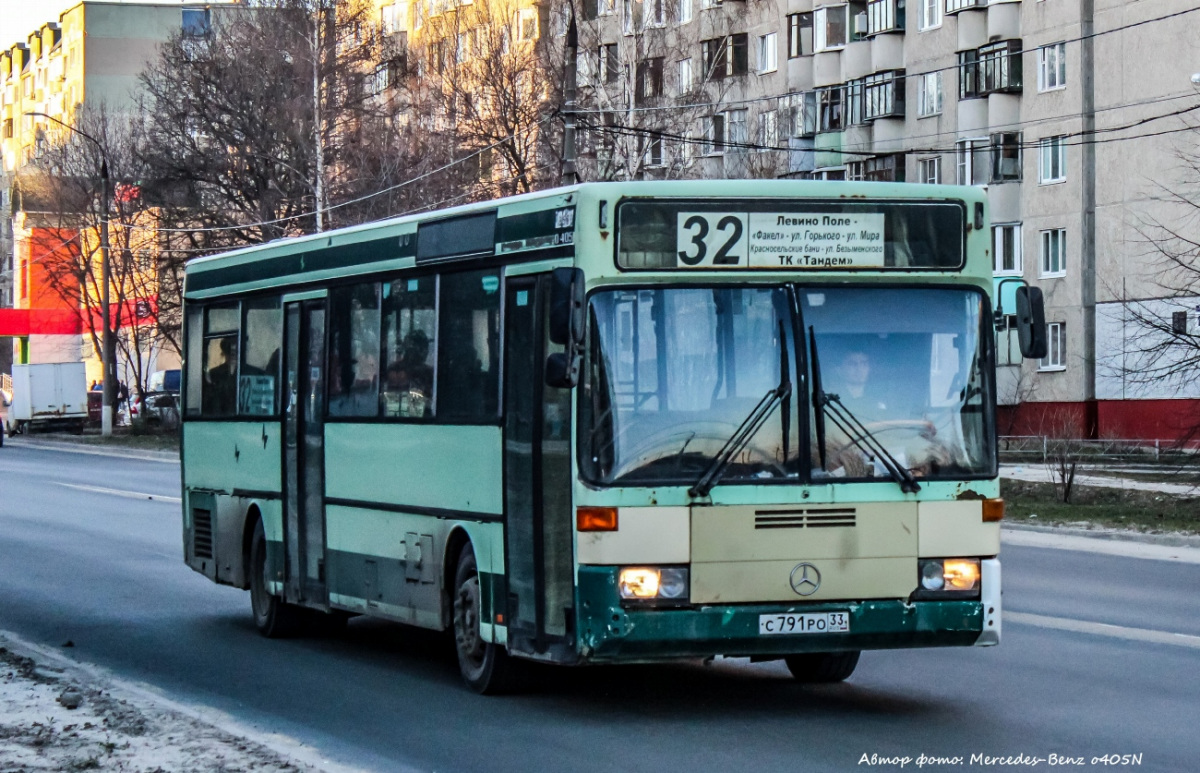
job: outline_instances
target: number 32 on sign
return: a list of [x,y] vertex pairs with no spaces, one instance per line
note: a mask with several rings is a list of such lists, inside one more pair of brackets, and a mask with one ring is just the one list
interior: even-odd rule
[[878,213],[679,212],[677,216],[677,268],[865,268],[884,266],[884,214]]

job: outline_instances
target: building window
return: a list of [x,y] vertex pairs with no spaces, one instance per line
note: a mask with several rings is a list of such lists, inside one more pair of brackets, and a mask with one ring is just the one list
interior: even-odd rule
[[859,161],[854,161],[847,164],[846,179],[852,181],[905,182],[903,153],[890,155],[878,156]]
[[613,15],[615,12],[615,0],[597,0],[597,15],[600,16]]
[[531,8],[521,9],[517,14],[515,26],[518,40],[525,41],[530,41],[535,40],[539,37],[538,26],[538,20],[537,9]]
[[724,152],[725,144],[725,114],[715,114],[706,119],[704,125],[704,155],[717,155]]
[[845,95],[845,87],[841,86],[823,88],[818,93],[818,107],[819,113],[818,132],[829,132],[840,131],[844,129],[844,115],[843,111]]
[[689,23],[693,18],[693,11],[692,0],[678,0],[678,22],[681,24]]
[[1038,369],[1042,371],[1053,370],[1065,370],[1066,366],[1065,359],[1065,324],[1060,322],[1047,323],[1048,348],[1046,357],[1040,360]]
[[940,157],[933,157],[919,160],[919,182],[927,184],[940,184]]
[[748,71],[748,37],[745,32],[728,36],[702,41],[702,51],[705,76],[709,79],[716,80],[735,75],[745,75]]
[[993,227],[994,256],[994,275],[1021,275],[1023,271],[1021,232],[1021,224],[1001,224]]
[[727,111],[727,145],[734,150],[743,151],[748,140],[747,121],[748,109],[740,109]]
[[902,31],[904,27],[904,0],[870,0],[867,5],[867,35],[873,35],[893,31]]
[[960,99],[985,96],[992,93],[1019,92],[1022,84],[1021,40],[1010,40],[988,45],[976,50],[959,51],[958,56]]
[[1046,184],[1064,182],[1066,178],[1066,136],[1056,136],[1042,139],[1039,144],[1039,183]]
[[861,125],[866,123],[864,116],[864,93],[865,79],[854,79],[847,82],[844,87],[845,99],[844,117],[843,126],[849,126]]
[[942,22],[941,0],[919,0],[920,4],[920,10],[919,29],[923,31],[940,27]]
[[211,33],[211,17],[209,9],[184,8],[182,12],[182,36],[187,37],[205,37]]
[[1066,229],[1054,229],[1040,232],[1041,256],[1041,276],[1046,277],[1064,276],[1066,272]]
[[842,49],[848,42],[849,11],[849,5],[837,5],[817,9],[814,13],[814,52]]
[[960,185],[974,185],[987,184],[989,168],[987,155],[990,151],[988,138],[973,138],[956,142],[956,182]]
[[1171,318],[1172,334],[1185,335],[1188,333],[1188,313],[1185,311],[1172,311]]
[[942,113],[942,71],[920,74],[918,78],[918,117],[927,117]]
[[987,5],[987,0],[946,0],[946,13],[951,14],[965,9],[977,7],[983,7]]
[[639,143],[641,150],[644,167],[661,167],[663,164],[663,149],[661,136],[655,135],[646,135],[644,134],[639,136]]
[[761,113],[758,118],[758,135],[757,142],[760,151],[774,150],[779,143],[779,113],[772,109]]
[[997,183],[1021,180],[1021,133],[1006,133],[991,134],[991,154],[992,166],[990,182]]
[[690,92],[694,83],[693,79],[692,58],[686,58],[678,62],[678,94],[685,94]]
[[763,74],[777,71],[777,33],[769,33],[758,37],[758,73]]
[[622,30],[625,35],[632,35],[634,31],[634,16],[633,8],[634,0],[622,0]]
[[1059,43],[1039,48],[1038,91],[1047,91],[1065,88],[1066,78],[1065,43]]
[[881,118],[896,117],[903,117],[905,112],[904,91],[904,71],[889,71],[870,75],[865,78],[863,96],[863,120],[869,121]]
[[814,91],[793,94],[788,98],[789,108],[790,130],[793,137],[811,137],[816,133],[818,124],[818,94]]
[[620,70],[617,44],[606,44],[599,47],[598,57],[600,82],[607,84],[614,84],[620,81]]
[[635,94],[635,99],[638,104],[643,104],[649,99],[663,95],[663,57],[657,57],[641,61],[637,66],[637,78]]
[[794,58],[814,54],[813,23],[813,13],[797,13],[788,15],[788,58]]
[[643,28],[661,28],[665,26],[666,20],[666,0],[644,0],[642,4],[643,6]]

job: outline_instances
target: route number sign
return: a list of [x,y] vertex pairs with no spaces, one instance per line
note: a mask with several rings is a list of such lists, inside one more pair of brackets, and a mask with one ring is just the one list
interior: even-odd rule
[[786,269],[860,268],[882,267],[884,263],[884,213],[710,212],[679,212],[677,216],[677,244],[676,267],[681,268],[763,268]]

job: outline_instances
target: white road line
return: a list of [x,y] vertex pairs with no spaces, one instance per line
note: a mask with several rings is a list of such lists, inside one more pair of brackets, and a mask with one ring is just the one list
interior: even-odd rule
[[1091,634],[1129,640],[1178,646],[1200,650],[1200,636],[1149,629],[1137,628],[1101,623],[1004,610],[1002,614],[1004,623],[1014,623],[1074,632]]
[[55,482],[61,486],[79,490],[105,494],[133,499],[160,501],[174,503],[181,503],[182,499],[178,497],[140,492],[113,489],[101,487],[67,483],[63,482]]

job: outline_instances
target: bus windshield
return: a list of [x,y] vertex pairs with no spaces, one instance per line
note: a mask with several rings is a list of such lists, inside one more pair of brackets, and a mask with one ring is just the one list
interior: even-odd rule
[[[983,348],[980,334],[983,297],[978,292],[944,289],[885,289],[841,288],[799,290],[803,323],[814,339],[819,353],[820,385],[828,395],[837,395],[834,408],[822,420],[811,414],[811,447],[818,451],[819,428],[824,430],[824,454],[813,454],[813,479],[830,477],[858,479],[888,476],[885,465],[858,437],[864,431],[916,477],[952,478],[993,473],[984,407]],[[849,413],[852,421],[838,420],[838,407]]]
[[[781,362],[791,363],[791,316],[785,288],[726,287],[620,290],[596,293],[591,304],[593,334],[584,402],[587,415],[582,443],[585,475],[598,483],[667,483],[694,484],[766,393],[781,384]],[[798,477],[797,438],[793,420],[795,396],[788,396],[744,446],[723,472],[721,483]]]
[[[765,394],[781,385],[781,368],[795,368],[797,349],[808,355],[808,341],[793,341],[792,288],[785,286],[622,289],[595,292],[590,303],[591,338],[582,402],[580,453],[585,478],[602,485],[693,485]],[[981,293],[950,289],[799,288],[795,290],[807,339],[810,327],[819,352],[820,380],[825,392],[838,395],[838,405],[864,425],[868,435],[917,478],[961,478],[994,473],[986,406],[981,322],[984,309]],[[823,449],[818,446],[817,417],[812,410],[811,379],[800,381],[790,374],[795,386],[733,459],[721,476],[721,484],[797,481],[802,477],[825,482],[888,478],[887,466],[844,423],[824,417]],[[808,413],[808,442],[800,442],[802,412]],[[801,476],[803,458],[812,472]]]

